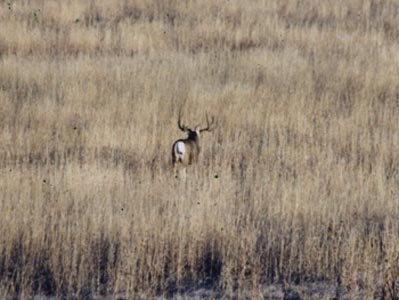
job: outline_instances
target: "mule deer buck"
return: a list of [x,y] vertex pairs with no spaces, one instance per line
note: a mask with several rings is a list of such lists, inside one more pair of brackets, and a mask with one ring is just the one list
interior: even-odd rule
[[185,167],[192,164],[197,162],[200,151],[200,133],[207,131],[212,131],[212,127],[214,123],[214,117],[212,117],[210,121],[206,113],[206,120],[207,124],[205,128],[200,128],[200,126],[196,126],[193,130],[186,126],[181,124],[181,111],[180,109],[177,123],[180,130],[187,133],[188,137],[184,139],[180,139],[174,142],[172,149],[172,162],[175,169],[179,164]]

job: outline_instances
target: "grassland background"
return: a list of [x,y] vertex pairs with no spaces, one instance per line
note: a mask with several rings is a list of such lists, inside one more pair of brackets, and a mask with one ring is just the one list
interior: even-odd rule
[[[257,1],[36,1],[0,1],[0,298],[43,294],[81,298],[101,294],[169,296],[199,288],[213,289],[227,296],[247,290],[254,297],[262,297],[261,286],[279,284],[284,287],[319,282],[333,284],[337,297],[392,297],[398,294],[399,233],[399,2],[391,0],[311,1],[307,0]],[[205,111],[217,117],[218,127],[213,133],[203,135],[199,166],[190,169],[186,183],[172,177],[170,163],[171,143],[182,135],[175,124],[180,106],[187,124],[203,123]]]

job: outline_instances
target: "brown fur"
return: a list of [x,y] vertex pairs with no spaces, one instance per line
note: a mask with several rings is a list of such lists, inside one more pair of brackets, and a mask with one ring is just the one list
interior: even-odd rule
[[[190,130],[188,133],[188,137],[185,139],[180,139],[176,141],[175,142],[172,147],[172,160],[173,164],[180,163],[184,165],[185,166],[191,165],[193,163],[198,161],[198,157],[200,152],[199,135],[197,132]],[[182,156],[184,157],[179,156],[176,152],[176,151],[175,147],[178,142],[183,142],[185,146],[186,150],[186,153]]]
[[[202,129],[198,126],[193,130],[186,126],[181,124],[181,111],[179,111],[179,115],[177,124],[178,124],[179,129],[188,134],[188,137],[185,139],[180,139],[174,142],[172,148],[172,162],[175,167],[178,164],[182,164],[183,166],[187,166],[192,164],[198,161],[200,150],[200,143],[199,141],[200,137],[200,133],[206,131],[211,131],[211,127],[214,122],[214,117],[210,122],[207,114],[206,116],[207,126]],[[176,144],[180,142],[184,143],[186,152],[183,154],[177,153]]]

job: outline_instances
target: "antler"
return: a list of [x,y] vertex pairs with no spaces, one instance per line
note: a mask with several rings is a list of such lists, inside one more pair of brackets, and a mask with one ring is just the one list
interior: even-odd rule
[[207,112],[206,115],[207,127],[206,127],[202,129],[200,129],[200,132],[208,131],[212,131],[214,129],[212,128],[211,130],[211,128],[214,123],[214,116],[212,116],[211,121],[210,123]]
[[185,131],[183,132],[189,131],[189,128],[186,126],[181,124],[181,107],[179,111],[178,122],[178,126],[180,130]]

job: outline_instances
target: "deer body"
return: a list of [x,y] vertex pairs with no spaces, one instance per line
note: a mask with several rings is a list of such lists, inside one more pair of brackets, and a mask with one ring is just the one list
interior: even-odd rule
[[179,163],[183,164],[185,166],[191,165],[192,163],[197,161],[200,151],[199,138],[199,134],[196,132],[190,132],[188,137],[185,139],[180,139],[176,141],[173,145],[172,150],[172,160],[174,164]]
[[199,126],[195,127],[195,131],[186,126],[181,124],[181,112],[179,112],[178,125],[179,129],[188,134],[188,138],[176,140],[172,147],[172,162],[175,167],[179,164],[185,167],[194,163],[198,161],[200,150],[200,133],[207,131],[211,131],[211,125],[213,125],[214,119],[210,122],[209,121],[208,116],[206,116],[207,123],[207,127],[201,129]]

